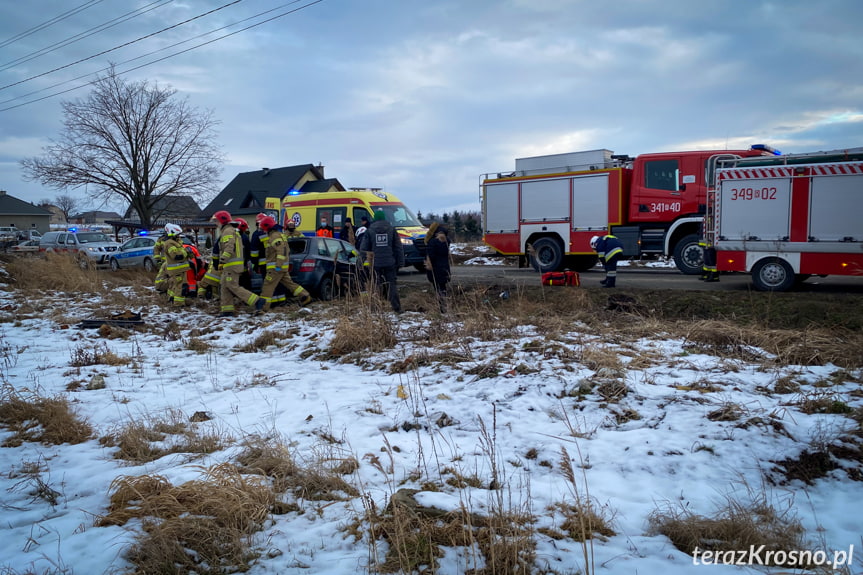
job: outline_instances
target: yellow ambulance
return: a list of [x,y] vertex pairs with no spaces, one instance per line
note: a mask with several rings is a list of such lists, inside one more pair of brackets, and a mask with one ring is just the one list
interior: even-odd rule
[[357,230],[361,229],[363,216],[372,223],[374,212],[381,211],[385,214],[386,220],[396,228],[403,244],[406,265],[422,270],[426,252],[424,238],[427,230],[413,213],[397,197],[378,188],[352,188],[345,191],[335,191],[302,193],[292,190],[281,200],[280,222],[283,226],[291,219],[296,225],[297,229],[307,236],[315,236],[321,227],[331,228],[333,237],[339,238],[345,219],[349,217]]

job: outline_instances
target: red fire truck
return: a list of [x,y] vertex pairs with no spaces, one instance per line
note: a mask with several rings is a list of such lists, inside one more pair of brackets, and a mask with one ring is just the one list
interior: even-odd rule
[[598,259],[589,245],[591,236],[612,233],[624,243],[624,256],[662,255],[673,256],[677,267],[686,274],[701,273],[703,257],[700,241],[707,200],[707,185],[719,160],[772,155],[768,146],[754,146],[748,150],[700,151],[645,154],[632,158],[605,149],[517,159],[515,172],[486,174],[480,180],[480,199],[483,211],[484,241],[503,255],[519,255],[521,266],[528,263],[541,272],[566,268],[582,271],[593,267]]
[[755,289],[767,291],[783,291],[813,275],[863,275],[863,148],[778,156],[769,158],[740,158],[721,161],[716,172],[716,186],[705,222],[705,240],[717,249],[717,270],[751,273]]

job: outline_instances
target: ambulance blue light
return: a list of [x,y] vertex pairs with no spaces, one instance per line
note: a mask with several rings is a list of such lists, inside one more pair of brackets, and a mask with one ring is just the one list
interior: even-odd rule
[[301,192],[297,190],[292,188],[288,191],[287,195],[293,196],[301,194],[299,193]]

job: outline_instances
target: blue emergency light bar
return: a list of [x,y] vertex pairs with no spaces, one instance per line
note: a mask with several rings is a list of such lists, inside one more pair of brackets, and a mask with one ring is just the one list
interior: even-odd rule
[[756,144],[751,146],[751,150],[759,150],[768,152],[778,156],[783,154],[782,152],[768,145],[762,144]]

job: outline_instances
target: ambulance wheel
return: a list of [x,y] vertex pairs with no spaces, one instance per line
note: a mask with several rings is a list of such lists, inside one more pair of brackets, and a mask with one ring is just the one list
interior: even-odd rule
[[785,291],[791,288],[795,282],[795,275],[792,268],[787,262],[780,258],[774,257],[768,257],[757,262],[752,269],[752,278],[755,288],[760,291]]
[[699,243],[699,238],[698,234],[692,234],[682,238],[676,245],[673,253],[673,257],[677,268],[683,273],[687,275],[696,275],[702,273],[702,270],[704,261],[703,250]]
[[535,270],[541,273],[560,269],[563,259],[563,251],[561,245],[552,238],[544,237],[533,243],[534,255],[531,259],[532,264]]

